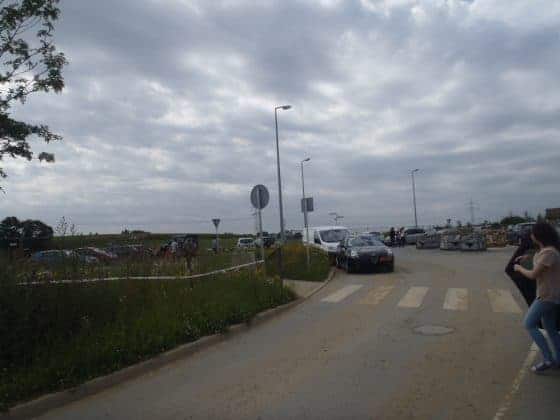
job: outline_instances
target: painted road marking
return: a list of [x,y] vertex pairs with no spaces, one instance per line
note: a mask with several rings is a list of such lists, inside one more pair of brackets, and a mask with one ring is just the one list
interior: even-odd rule
[[376,305],[380,302],[393,290],[394,286],[377,286],[368,292],[366,296],[359,302],[361,304]]
[[505,397],[501,405],[495,415],[493,420],[500,420],[504,418],[511,407],[512,403],[515,399],[517,394],[526,375],[538,354],[538,347],[533,343],[530,348],[527,356],[513,383],[510,391]]
[[520,313],[522,312],[519,306],[513,297],[510,291],[502,289],[488,289],[488,295],[493,312],[504,313]]
[[321,300],[324,302],[334,303],[339,302],[357,291],[363,287],[363,285],[348,285]]
[[407,308],[416,308],[420,307],[429,289],[428,287],[411,287],[405,295],[400,301],[397,306]]
[[444,302],[443,309],[449,310],[466,311],[468,307],[468,290],[464,288],[450,288],[447,292]]

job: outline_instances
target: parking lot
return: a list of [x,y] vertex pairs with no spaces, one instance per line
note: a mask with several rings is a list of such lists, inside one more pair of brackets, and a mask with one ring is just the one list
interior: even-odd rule
[[533,377],[524,365],[535,353],[521,323],[525,306],[515,287],[502,273],[512,249],[506,248],[479,253],[457,253],[408,247],[395,250],[395,273],[346,274],[342,271],[319,293],[290,312],[219,345],[155,372],[49,414],[44,418],[176,418],[180,417],[237,419],[246,418],[376,418],[388,419],[417,418],[473,419],[488,418],[553,418],[557,413],[557,393],[560,376]]

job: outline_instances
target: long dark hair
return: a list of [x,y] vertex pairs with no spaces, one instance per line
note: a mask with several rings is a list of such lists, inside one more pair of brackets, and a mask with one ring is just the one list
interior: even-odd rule
[[555,248],[560,252],[560,239],[559,235],[557,231],[554,227],[549,224],[545,222],[539,222],[532,226],[532,233],[537,241],[538,240],[545,247],[551,246]]

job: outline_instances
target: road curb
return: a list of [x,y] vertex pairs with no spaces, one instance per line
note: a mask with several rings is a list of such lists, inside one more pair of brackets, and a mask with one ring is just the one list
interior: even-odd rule
[[203,337],[193,342],[181,345],[173,349],[155,356],[142,362],[129,366],[107,375],[96,378],[70,389],[45,395],[34,400],[15,406],[5,413],[0,413],[0,420],[15,420],[32,418],[42,415],[47,412],[103,391],[114,386],[139,377],[180,359],[184,358],[224,341],[280,315],[307,300],[324,288],[334,277],[337,271],[333,266],[325,282],[320,283],[308,296],[298,298],[291,302],[259,313],[252,319],[246,322],[230,326],[226,332]]

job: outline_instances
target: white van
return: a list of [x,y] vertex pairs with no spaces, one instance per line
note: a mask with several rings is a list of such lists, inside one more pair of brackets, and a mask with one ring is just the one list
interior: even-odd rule
[[302,230],[302,241],[318,248],[332,255],[336,254],[339,243],[347,237],[350,233],[346,227],[340,226],[323,226],[321,227],[309,227],[309,239],[306,238],[306,230]]

